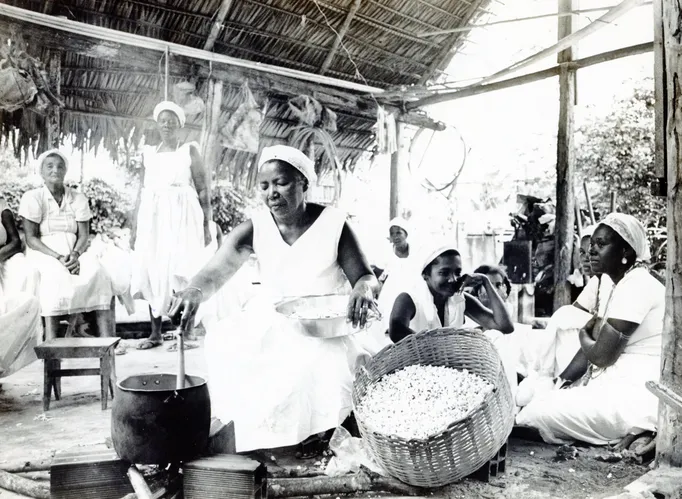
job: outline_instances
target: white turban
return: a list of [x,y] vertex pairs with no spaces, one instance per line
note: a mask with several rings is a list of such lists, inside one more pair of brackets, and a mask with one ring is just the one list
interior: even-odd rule
[[317,179],[314,166],[314,162],[301,151],[293,147],[285,145],[273,145],[275,146],[266,147],[262,150],[258,164],[259,171],[265,163],[274,160],[280,160],[290,165],[300,172],[308,181],[311,184],[315,183]]
[[395,226],[400,228],[404,230],[409,236],[410,232],[410,229],[409,224],[404,218],[400,217],[396,217],[390,221],[388,226],[390,231],[390,228]]
[[651,257],[646,231],[643,225],[633,216],[621,213],[611,213],[604,218],[598,225],[604,225],[609,227],[622,237],[635,251],[637,260],[642,261],[648,261]]
[[41,174],[41,171],[44,160],[49,156],[54,155],[59,156],[63,161],[66,169],[68,170],[69,166],[69,161],[65,154],[61,152],[58,148],[54,148],[46,151],[41,154],[37,159],[35,165],[35,169],[37,174]]
[[597,224],[593,224],[584,228],[583,229],[580,235],[581,239],[592,236],[598,225]]
[[157,123],[160,114],[165,111],[170,111],[177,115],[180,123],[180,127],[183,128],[186,121],[186,116],[184,110],[180,106],[175,103],[171,101],[161,101],[155,108],[153,114],[154,119]]
[[420,275],[428,265],[432,262],[440,255],[448,251],[456,251],[459,253],[455,244],[449,241],[439,241],[439,242],[426,243],[418,253],[419,256],[416,260],[416,262],[418,269]]

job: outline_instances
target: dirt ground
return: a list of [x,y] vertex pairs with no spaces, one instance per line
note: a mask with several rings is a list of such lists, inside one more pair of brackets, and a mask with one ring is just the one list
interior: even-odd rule
[[[38,361],[12,376],[0,380],[0,465],[22,461],[38,460],[50,455],[53,451],[105,443],[110,435],[110,408],[102,412],[99,396],[99,377],[80,377],[64,378],[62,382],[62,401],[53,401],[47,414],[42,411],[42,363]],[[557,447],[513,437],[510,441],[506,472],[487,483],[467,479],[433,495],[449,499],[472,498],[501,499],[599,499],[620,493],[624,487],[648,471],[646,466],[621,462],[608,464],[595,458],[605,450],[596,448],[578,448],[578,458],[555,463]],[[141,351],[130,349],[126,355],[117,357],[116,367],[119,378],[146,372],[175,372],[176,354],[160,349]],[[299,461],[290,453],[277,453],[275,462],[268,458],[268,465],[272,470],[284,466],[320,468],[319,461]],[[205,375],[203,348],[186,351],[186,370],[188,374]],[[90,367],[94,361],[79,359],[63,362],[63,368]],[[10,499],[22,497],[0,489],[0,499]]]

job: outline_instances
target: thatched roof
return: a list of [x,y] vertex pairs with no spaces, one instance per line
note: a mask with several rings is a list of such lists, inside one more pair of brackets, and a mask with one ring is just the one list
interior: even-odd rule
[[[466,35],[461,32],[423,38],[420,33],[463,27],[480,15],[489,0],[200,0],[190,2],[179,0],[4,0],[7,5],[191,47],[256,62],[318,74],[382,89],[424,84],[438,77]],[[104,147],[116,156],[120,137],[140,137],[149,123],[154,105],[163,98],[164,80],[163,52],[101,42],[81,34],[63,32],[9,16],[0,4],[0,37],[20,33],[29,46],[29,53],[47,63],[50,50],[61,50],[61,94],[66,106],[61,112],[61,130],[81,144],[90,130],[90,145],[104,139]],[[241,103],[239,88],[246,78],[259,106],[267,106],[267,115],[260,129],[261,145],[284,140],[297,121],[288,108],[288,99],[300,94],[310,94],[336,113],[338,130],[332,133],[343,165],[350,166],[374,145],[377,96],[365,92],[312,83],[247,68],[238,68],[172,55],[170,67],[171,83],[187,80],[195,82],[201,96],[208,76],[224,81],[222,114],[225,121]],[[43,117],[32,112],[0,115],[4,132],[16,126],[23,132],[15,139],[26,147],[44,130]],[[224,159],[233,171],[249,162],[250,155],[227,150]],[[187,131],[197,139],[202,118],[198,115]]]

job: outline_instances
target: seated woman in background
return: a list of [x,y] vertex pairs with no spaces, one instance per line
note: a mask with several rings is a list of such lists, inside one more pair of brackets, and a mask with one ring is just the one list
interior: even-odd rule
[[[516,387],[516,372],[506,349],[501,346],[500,337],[514,331],[514,326],[503,301],[487,275],[478,273],[462,275],[462,262],[460,254],[452,244],[428,245],[416,261],[410,276],[406,278],[392,307],[388,323],[389,338],[395,343],[412,334],[443,327],[461,328],[467,316],[485,329],[485,334],[496,347],[505,367],[506,373],[513,393]],[[484,306],[478,298],[461,290],[469,286],[483,287],[488,295],[490,307]]]
[[100,336],[113,336],[115,332],[113,304],[113,289],[111,280],[100,264],[96,256],[88,253],[90,210],[87,199],[83,194],[63,184],[69,163],[66,156],[57,149],[52,149],[40,155],[37,162],[40,173],[44,181],[44,186],[27,192],[22,196],[19,213],[23,220],[27,246],[27,259],[38,269],[40,276],[39,297],[42,315],[45,319],[45,335],[47,340],[57,337],[61,317],[77,313],[94,311]]
[[[601,284],[593,277],[574,305],[584,312],[586,319],[579,334],[580,350],[555,382],[555,389],[537,393],[530,403],[520,411],[517,417],[517,424],[538,429],[545,442],[554,443],[577,440],[597,445],[603,445],[622,439],[627,435],[656,430],[658,400],[645,389],[645,381],[658,380],[659,374],[665,294],[665,289],[648,271],[643,263],[650,258],[645,229],[634,217],[619,213],[612,213],[599,223],[591,239],[589,255],[593,272],[610,278],[609,284],[602,279]],[[591,313],[593,302],[597,298],[596,311]]]
[[39,300],[35,296],[39,275],[27,262],[22,252],[22,244],[13,215],[4,198],[0,198],[0,286],[0,378],[8,376],[36,360],[34,348],[40,342],[42,335]]
[[[498,266],[492,265],[480,265],[473,273],[478,274],[486,275],[502,300],[505,302],[511,293],[511,284],[507,275],[504,269]],[[476,287],[470,288],[470,294],[477,297],[482,304],[490,309],[491,303],[486,291],[485,286],[479,283]]]

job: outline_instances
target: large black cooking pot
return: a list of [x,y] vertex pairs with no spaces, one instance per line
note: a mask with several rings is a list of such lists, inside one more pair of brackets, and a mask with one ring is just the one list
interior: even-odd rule
[[201,376],[185,376],[185,388],[176,389],[176,374],[142,374],[128,377],[117,383],[112,412],[112,439],[113,445],[120,458],[131,463],[164,465],[171,463],[178,463],[196,458],[207,448],[210,426],[210,399],[206,382]]

